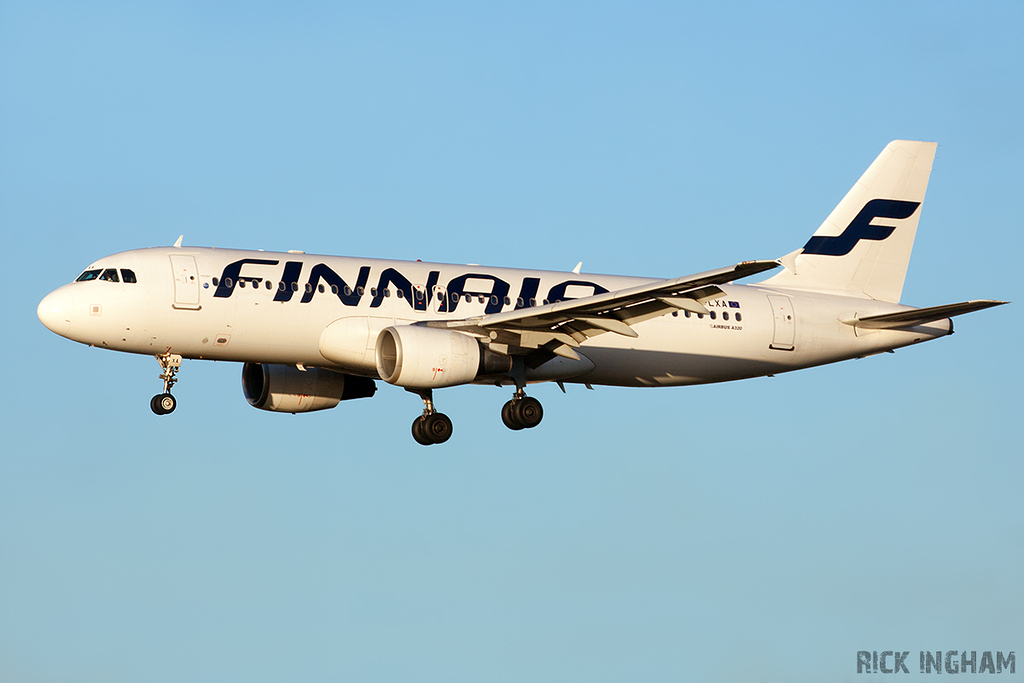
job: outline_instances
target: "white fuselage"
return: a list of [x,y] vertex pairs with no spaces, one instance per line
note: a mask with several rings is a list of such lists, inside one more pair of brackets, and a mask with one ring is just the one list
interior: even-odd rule
[[[127,251],[97,260],[87,270],[130,269],[136,276],[136,283],[95,279],[68,284],[52,292],[39,306],[39,316],[48,327],[62,336],[93,346],[148,355],[171,353],[188,358],[321,367],[374,377],[372,355],[377,333],[385,327],[417,322],[464,318],[616,290],[652,281],[644,278],[242,250],[170,247]],[[706,302],[710,316],[680,311],[635,324],[636,338],[607,332],[587,340],[578,348],[581,361],[557,358],[526,373],[529,381],[553,380],[617,386],[664,386],[706,383],[768,375],[881,352],[949,334],[953,330],[949,318],[907,329],[864,330],[840,321],[908,309],[898,304],[755,284],[722,286],[725,296]],[[343,319],[361,334],[342,336],[366,354],[362,363],[340,364],[324,355],[325,329]]]

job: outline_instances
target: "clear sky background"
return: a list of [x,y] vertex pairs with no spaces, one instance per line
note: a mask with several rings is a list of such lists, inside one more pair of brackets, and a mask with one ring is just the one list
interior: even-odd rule
[[[1024,7],[1019,3],[884,2],[783,4],[424,3],[25,3],[0,3],[0,220],[6,256],[0,372],[0,682],[340,681],[854,681],[857,650],[911,650],[911,679],[917,679],[918,649],[1024,651],[1024,523],[1020,354],[1024,77]],[[801,246],[886,143],[895,138],[935,140],[940,144],[903,299],[921,307],[983,297],[1020,302],[958,319],[951,338],[861,361],[717,386],[654,390],[536,386],[546,417],[538,429],[512,434],[498,418],[509,389],[462,387],[436,393],[456,432],[445,447],[420,448],[408,433],[420,399],[385,384],[374,398],[306,416],[267,414],[245,403],[235,363],[185,362],[174,416],[154,417],[148,399],[161,388],[155,360],[92,349],[55,336],[35,319],[37,301],[104,254],[184,240],[188,244],[531,267],[669,277],[786,253]]]

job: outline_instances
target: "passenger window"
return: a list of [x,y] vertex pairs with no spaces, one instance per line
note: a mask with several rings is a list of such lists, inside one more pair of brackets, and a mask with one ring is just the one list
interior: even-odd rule
[[129,269],[121,269],[122,282],[133,284],[137,282],[136,277],[133,271]]
[[267,290],[271,290],[272,288],[272,284],[270,280],[268,280],[265,282],[265,286]]
[[727,312],[723,312],[723,320],[728,321],[729,319],[729,313]]
[[738,322],[742,321],[742,319],[741,314],[737,312],[735,315],[735,320]]
[[217,277],[213,277],[212,279],[212,283],[214,287],[218,286],[218,279]]
[[101,270],[97,269],[98,270],[88,270],[82,273],[76,280],[76,282],[82,282],[94,280],[101,274]]
[[110,268],[103,271],[99,278],[102,281],[119,282],[119,278],[116,269]]
[[319,293],[323,293],[325,292],[325,288],[323,284],[318,285],[318,289]]
[[709,314],[709,316],[711,320],[715,320],[716,318],[716,313],[715,311],[711,311]]

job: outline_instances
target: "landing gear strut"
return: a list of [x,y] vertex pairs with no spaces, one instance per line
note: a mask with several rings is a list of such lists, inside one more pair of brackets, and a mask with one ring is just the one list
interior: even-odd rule
[[522,388],[517,388],[513,398],[504,404],[501,411],[502,422],[511,430],[518,430],[536,427],[541,421],[543,417],[543,411],[541,403],[535,398],[527,396]]
[[176,400],[170,392],[177,380],[175,376],[181,365],[183,356],[169,352],[155,356],[163,371],[159,377],[164,381],[163,393],[157,395],[152,398],[150,405],[153,412],[158,415],[168,414],[174,411],[176,407]]
[[412,435],[417,442],[422,445],[430,445],[444,443],[451,437],[453,426],[447,415],[436,411],[432,398],[432,389],[414,390],[422,398],[424,405],[423,414],[416,418],[412,425]]

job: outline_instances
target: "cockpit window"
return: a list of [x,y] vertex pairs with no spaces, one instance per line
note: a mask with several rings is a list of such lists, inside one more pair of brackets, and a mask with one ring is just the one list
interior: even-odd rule
[[97,269],[95,270],[88,270],[82,273],[76,280],[76,282],[83,282],[93,280],[100,276],[101,270]]
[[119,278],[116,269],[112,268],[108,268],[103,271],[99,278],[102,281],[119,282]]
[[121,269],[122,282],[126,283],[133,284],[137,282],[135,274],[132,270],[128,269]]

